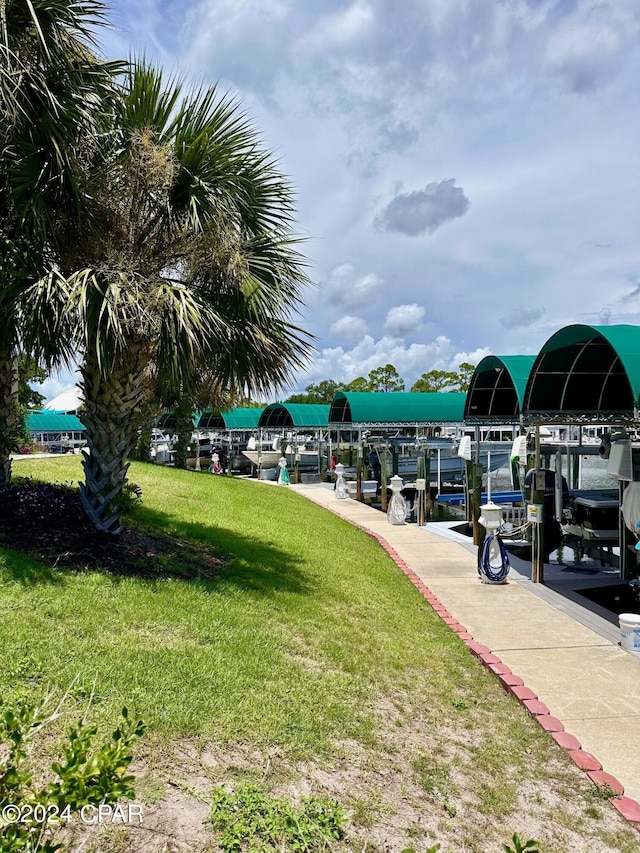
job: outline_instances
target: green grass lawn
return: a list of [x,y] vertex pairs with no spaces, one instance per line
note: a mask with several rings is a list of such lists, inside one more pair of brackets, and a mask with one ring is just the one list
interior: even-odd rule
[[[264,781],[277,764],[285,775],[302,777],[313,766],[344,774],[340,793],[362,838],[379,822],[395,822],[391,837],[404,840],[397,849],[434,838],[460,840],[443,851],[497,851],[526,817],[531,835],[551,839],[541,853],[592,850],[578,839],[600,837],[598,850],[634,853],[635,838],[582,774],[474,658],[373,539],[285,487],[133,463],[128,476],[143,489],[143,504],[135,509],[131,520],[213,548],[227,559],[216,580],[146,579],[57,569],[0,548],[0,695],[3,703],[38,697],[51,685],[61,693],[74,681],[74,695],[94,694],[92,717],[104,731],[113,724],[123,704],[150,726],[141,752],[152,765],[160,766],[159,754],[177,742],[214,745],[217,755],[244,753],[268,758],[258,773]],[[16,461],[13,475],[69,482],[82,476],[78,457]],[[218,761],[214,780],[229,782],[233,761]],[[314,788],[313,773],[301,788]]]
[[[445,694],[451,689],[442,682],[453,678],[456,691],[477,690],[484,674],[471,662],[467,651],[371,538],[288,490],[262,484],[134,464],[129,477],[144,488],[144,504],[135,511],[134,520],[216,548],[229,559],[216,581],[148,580],[50,569],[14,552],[0,556],[3,606],[12,616],[0,626],[0,649],[10,664],[0,672],[1,695],[36,691],[50,682],[63,689],[75,676],[86,691],[95,682],[96,702],[109,717],[124,701],[154,729],[169,733],[212,735],[221,740],[255,741],[314,751],[327,749],[335,736],[362,738],[373,736],[366,708],[369,698],[380,691],[399,690],[429,672],[434,691]],[[14,474],[69,481],[80,477],[78,458],[17,462]]]

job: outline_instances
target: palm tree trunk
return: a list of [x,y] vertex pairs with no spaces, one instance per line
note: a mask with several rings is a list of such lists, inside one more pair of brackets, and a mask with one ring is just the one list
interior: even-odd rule
[[14,347],[12,342],[0,342],[0,485],[7,485],[11,478],[11,454],[15,447],[16,437],[18,397],[18,382],[17,361]]
[[175,419],[175,425],[174,430],[178,437],[178,441],[174,445],[173,449],[175,450],[174,463],[175,467],[183,469],[187,467],[187,457],[188,447],[191,443],[194,429],[192,413],[193,408],[189,399],[182,397],[179,401],[174,409]]
[[131,352],[128,367],[110,369],[106,375],[99,367],[95,358],[88,354],[81,370],[85,408],[80,417],[87,430],[88,451],[83,454],[85,483],[80,485],[82,505],[89,522],[96,530],[116,535],[122,531],[122,492],[126,482],[130,455],[136,443],[138,427],[144,422],[149,390],[147,367],[149,361],[141,353]]

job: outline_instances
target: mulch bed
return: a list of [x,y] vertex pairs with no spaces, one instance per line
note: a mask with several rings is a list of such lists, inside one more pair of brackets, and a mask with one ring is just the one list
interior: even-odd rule
[[137,525],[130,525],[118,536],[96,532],[86,524],[78,491],[65,485],[34,482],[28,480],[0,488],[0,544],[39,559],[51,566],[82,570],[96,570],[112,574],[150,578],[173,577],[208,580],[214,579],[220,567],[226,562],[222,556],[209,550],[170,536],[149,531]]

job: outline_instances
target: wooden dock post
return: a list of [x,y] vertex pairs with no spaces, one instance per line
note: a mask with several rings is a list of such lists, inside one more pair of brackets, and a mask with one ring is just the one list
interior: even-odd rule
[[471,470],[470,499],[471,521],[473,533],[473,541],[474,545],[480,546],[484,538],[484,534],[483,529],[479,522],[482,484],[482,466],[473,459],[468,464]]
[[388,462],[387,453],[387,447],[385,443],[384,447],[380,445],[379,453],[381,452],[380,460],[381,466],[381,510],[386,513],[387,510],[387,487],[388,473],[387,466]]
[[430,457],[428,448],[422,449],[424,468],[424,475],[426,482],[425,505],[425,511],[427,519],[431,519],[432,515],[431,486]]
[[538,522],[532,525],[532,583],[544,583],[544,560],[545,556],[544,515],[544,506],[546,485],[544,472],[538,469],[533,472],[531,487],[532,503],[541,507]]

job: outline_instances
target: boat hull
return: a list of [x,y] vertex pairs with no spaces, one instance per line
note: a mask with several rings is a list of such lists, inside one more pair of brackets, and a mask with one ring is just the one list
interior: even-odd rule
[[243,450],[242,453],[254,466],[265,468],[273,468],[277,466],[282,454],[280,451],[266,450],[259,451],[255,450]]
[[[440,481],[457,480],[463,480],[465,468],[465,460],[449,452],[441,452],[439,461],[437,456],[430,456],[430,476],[433,482],[440,472]],[[491,451],[489,459],[489,453],[481,450],[480,457],[480,462],[485,472],[489,468],[493,472],[504,466],[509,460],[509,451]],[[398,474],[404,479],[417,477],[417,459],[398,457]]]

